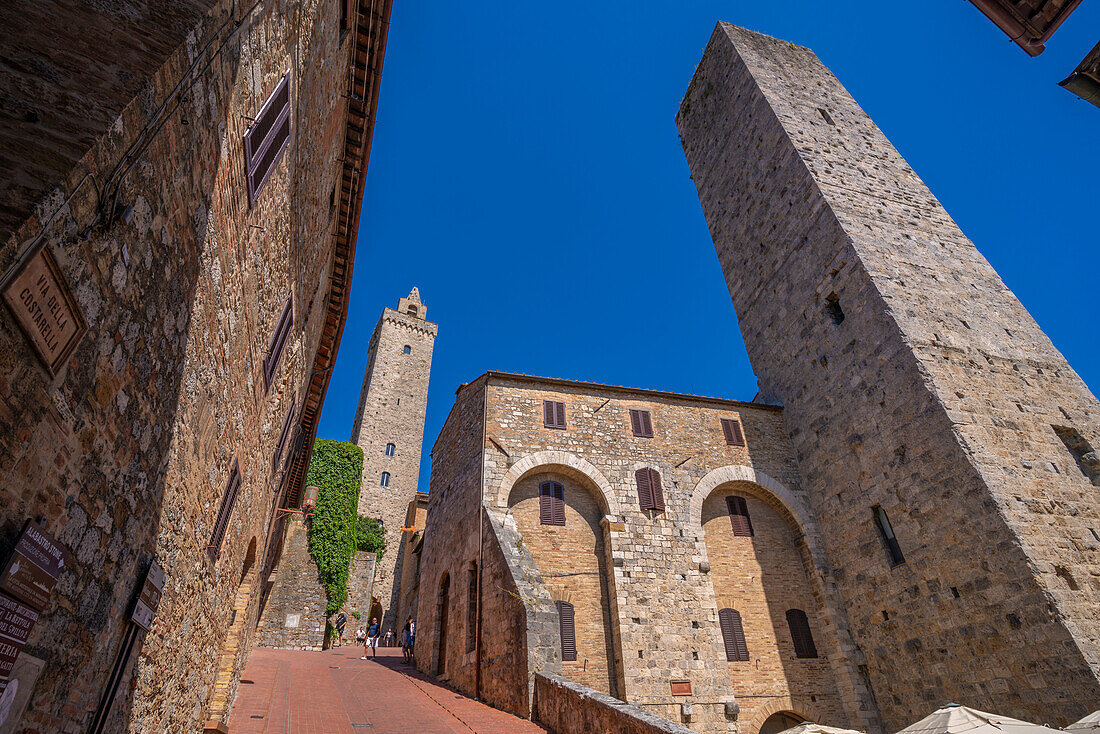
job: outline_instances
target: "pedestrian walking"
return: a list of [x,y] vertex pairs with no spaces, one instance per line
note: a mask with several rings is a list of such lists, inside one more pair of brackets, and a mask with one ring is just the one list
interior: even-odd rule
[[336,621],[337,637],[337,647],[342,646],[342,638],[347,622],[346,614],[340,613]]
[[404,661],[409,663],[409,651],[408,646],[409,626],[407,622],[399,634],[398,643],[402,651]]
[[415,663],[415,640],[417,623],[415,619],[410,617],[408,622],[409,626],[408,646],[409,658],[409,663]]
[[385,633],[384,640],[384,647],[392,647],[393,635],[392,628],[387,628]]
[[356,632],[356,644],[357,646],[365,644],[365,632],[363,628],[359,627]]
[[366,645],[364,649],[364,655],[361,659],[367,659],[366,654],[368,648],[372,651],[372,658],[376,656],[376,652],[378,644],[380,631],[380,626],[376,618],[372,618],[371,623],[367,631],[367,638]]

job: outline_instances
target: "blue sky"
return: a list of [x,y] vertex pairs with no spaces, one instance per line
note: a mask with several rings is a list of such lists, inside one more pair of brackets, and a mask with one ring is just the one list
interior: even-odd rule
[[750,400],[757,387],[672,119],[716,21],[721,19],[813,48],[911,164],[1095,393],[1100,384],[1095,213],[1100,206],[1100,111],[1057,86],[1099,39],[1100,3],[1083,3],[1036,59],[1029,58],[968,2],[683,2],[532,3],[510,0],[473,2],[395,0],[356,256],[350,310],[317,435],[347,441],[365,368],[367,343],[380,312],[417,285],[439,330],[433,363],[420,488],[428,489],[429,451],[450,409],[457,385],[493,369]]

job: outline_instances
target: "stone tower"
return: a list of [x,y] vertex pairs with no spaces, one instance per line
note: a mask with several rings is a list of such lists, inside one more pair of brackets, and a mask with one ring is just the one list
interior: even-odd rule
[[400,593],[400,576],[393,571],[401,567],[402,529],[409,503],[416,495],[423,437],[431,362],[437,325],[426,320],[426,309],[415,286],[407,298],[400,298],[397,309],[385,308],[372,335],[368,350],[368,361],[351,438],[364,452],[363,478],[359,502],[359,514],[381,519],[385,528],[386,550],[376,570],[373,593],[382,606],[383,629],[393,626],[395,634],[399,631],[395,616]]
[[780,403],[828,555],[827,581],[842,595],[856,648],[851,652],[870,684],[888,731],[896,730],[948,700],[1060,726],[1100,706],[1100,501],[1097,494],[1100,403],[889,141],[810,50],[725,24],[718,24],[676,117],[682,141],[764,401]]

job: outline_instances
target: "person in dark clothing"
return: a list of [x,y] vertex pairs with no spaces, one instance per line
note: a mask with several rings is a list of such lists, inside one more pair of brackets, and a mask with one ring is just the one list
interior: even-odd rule
[[361,659],[366,659],[366,652],[368,648],[372,651],[372,658],[376,657],[376,653],[380,631],[380,627],[377,618],[372,618],[367,633],[367,639],[366,646],[364,650],[364,655]]

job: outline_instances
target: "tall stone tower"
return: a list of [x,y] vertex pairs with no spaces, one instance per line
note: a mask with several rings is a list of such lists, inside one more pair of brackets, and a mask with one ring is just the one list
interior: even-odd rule
[[385,308],[372,335],[368,350],[368,361],[351,438],[364,452],[363,478],[359,502],[359,514],[381,519],[385,527],[386,549],[375,573],[374,592],[382,607],[383,629],[393,626],[395,634],[399,631],[395,616],[400,593],[400,575],[393,572],[400,567],[402,529],[409,502],[416,497],[433,348],[438,326],[426,320],[427,309],[420,299],[418,289],[414,287],[407,298],[400,298],[397,309]]
[[842,595],[856,648],[852,651],[873,691],[888,731],[894,731],[948,700],[1060,726],[1100,706],[1100,496],[1096,447],[1100,447],[1100,404],[1039,327],[883,134],[810,50],[719,23],[676,117],[684,148],[764,400],[780,402],[829,557],[827,579]]

